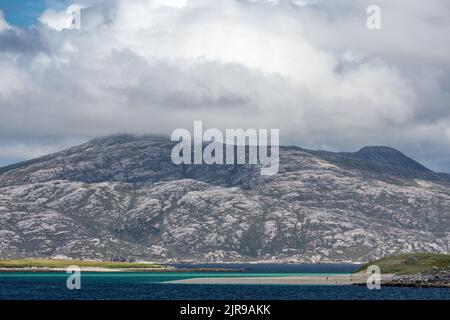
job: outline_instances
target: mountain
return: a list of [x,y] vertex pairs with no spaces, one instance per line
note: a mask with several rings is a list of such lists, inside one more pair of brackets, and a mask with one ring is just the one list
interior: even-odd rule
[[385,147],[366,147],[355,153],[337,153],[307,150],[297,147],[281,147],[280,152],[280,170],[277,176],[261,176],[257,165],[174,165],[169,157],[174,144],[165,136],[139,136],[119,135],[95,139],[67,150],[0,169],[0,258],[46,257],[68,257],[82,259],[140,259],[160,261],[192,260],[199,261],[266,261],[275,259],[279,261],[367,261],[395,253],[430,252],[448,253],[450,245],[450,176],[433,172],[396,150]]

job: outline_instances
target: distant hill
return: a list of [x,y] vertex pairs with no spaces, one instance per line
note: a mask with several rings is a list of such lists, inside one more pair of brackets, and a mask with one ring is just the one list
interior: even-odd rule
[[365,272],[370,265],[376,265],[380,267],[382,274],[411,275],[421,273],[435,273],[439,271],[446,271],[450,272],[450,255],[446,254],[420,253],[409,254],[389,256],[369,263],[361,267],[355,272]]
[[352,157],[376,164],[377,165],[387,167],[402,168],[406,170],[421,172],[431,173],[432,171],[395,149],[388,147],[366,147],[353,154],[347,154]]
[[169,157],[174,144],[165,136],[143,136],[117,135],[99,138],[63,151],[0,169],[0,258],[33,258],[66,257],[77,259],[121,260],[125,259],[217,261],[367,261],[398,253],[431,252],[448,253],[450,244],[450,176],[433,172],[395,149],[384,147],[366,147],[355,153],[338,153],[308,150],[297,147],[282,147],[280,151],[280,170],[277,176],[261,176],[257,165],[174,165]]

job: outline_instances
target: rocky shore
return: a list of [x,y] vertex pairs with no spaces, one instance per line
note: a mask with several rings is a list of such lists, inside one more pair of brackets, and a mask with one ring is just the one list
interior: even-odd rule
[[384,282],[383,285],[391,286],[404,287],[432,288],[450,288],[450,269],[445,271],[438,271],[430,273],[422,273],[411,275],[397,275]]

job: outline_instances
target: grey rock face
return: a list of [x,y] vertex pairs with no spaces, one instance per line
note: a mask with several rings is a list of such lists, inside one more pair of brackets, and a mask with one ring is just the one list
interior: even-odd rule
[[80,146],[40,158],[0,169],[0,257],[58,257],[113,259],[126,258],[166,261],[171,260],[230,261],[365,261],[400,252],[448,252],[450,245],[450,179],[448,175],[434,173],[396,150],[384,147],[365,148],[356,153],[335,153],[290,147],[281,148],[280,171],[276,176],[262,177],[258,166],[242,165],[208,166],[204,165],[176,166],[169,160],[173,144],[167,137],[151,136],[136,137],[123,135],[96,139]]

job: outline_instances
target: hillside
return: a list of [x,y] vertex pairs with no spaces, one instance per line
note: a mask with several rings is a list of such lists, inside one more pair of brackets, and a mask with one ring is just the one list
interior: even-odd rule
[[8,270],[9,269],[18,269],[23,270],[32,269],[66,269],[71,266],[76,266],[82,268],[91,268],[114,269],[128,269],[151,270],[155,269],[160,270],[168,269],[166,267],[161,265],[144,263],[124,262],[85,261],[76,260],[54,259],[6,259],[4,260],[0,259],[0,269]]
[[120,260],[135,259],[162,261],[186,260],[203,261],[367,261],[398,253],[430,252],[449,253],[450,242],[450,180],[448,175],[434,173],[398,151],[384,147],[369,147],[355,153],[338,153],[308,150],[296,147],[283,147],[280,151],[280,172],[277,176],[262,177],[258,166],[240,165],[208,166],[204,165],[176,166],[169,160],[173,144],[167,137],[119,135],[95,139],[67,150],[0,169],[0,258],[43,258],[64,256],[76,259]]
[[373,261],[364,265],[356,271],[356,273],[365,271],[371,265],[375,265],[379,266],[383,274],[410,275],[421,273],[431,273],[439,271],[450,271],[450,255],[446,254],[422,253],[417,253],[415,254],[405,254],[385,257],[375,261]]

